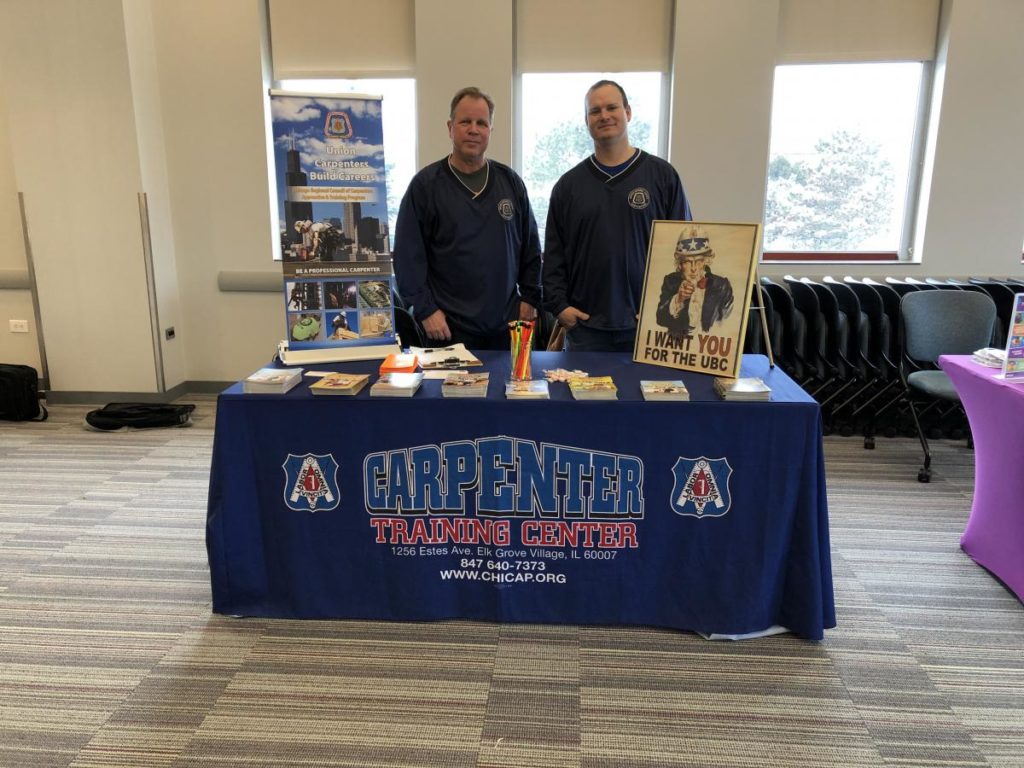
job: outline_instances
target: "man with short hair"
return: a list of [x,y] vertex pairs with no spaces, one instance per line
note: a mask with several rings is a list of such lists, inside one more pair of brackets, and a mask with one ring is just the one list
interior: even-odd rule
[[664,277],[656,314],[656,321],[676,336],[686,336],[698,329],[705,333],[709,332],[714,324],[722,321],[731,313],[734,299],[731,283],[727,278],[715,275],[709,267],[715,256],[708,235],[702,228],[687,226],[679,235],[674,254],[676,270]]
[[653,220],[690,220],[692,216],[679,176],[669,163],[630,145],[627,126],[633,116],[624,90],[616,81],[600,80],[588,90],[585,100],[585,119],[594,144],[594,154],[564,174],[552,189],[546,231],[543,272],[544,304],[566,330],[566,349],[586,351],[633,351],[651,227]]
[[523,180],[510,167],[485,157],[493,120],[494,102],[487,94],[472,86],[458,91],[452,100],[447,124],[452,144],[451,155],[422,169],[413,179],[401,203],[396,227],[394,262],[399,292],[420,322],[430,345],[460,343],[475,349],[509,349],[508,322],[515,320],[533,320],[541,301],[541,253],[536,225]]

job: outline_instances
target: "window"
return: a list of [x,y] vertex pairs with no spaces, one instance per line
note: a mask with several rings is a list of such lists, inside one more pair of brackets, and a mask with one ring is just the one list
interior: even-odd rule
[[542,245],[551,189],[560,176],[593,152],[593,145],[586,126],[584,101],[587,90],[598,80],[609,79],[619,83],[625,91],[632,111],[629,133],[631,143],[653,154],[662,154],[662,110],[663,74],[656,72],[624,73],[546,73],[522,75],[521,144],[522,171],[539,229]]
[[304,94],[336,94],[353,93],[382,95],[382,124],[384,141],[389,234],[393,237],[400,201],[416,170],[416,145],[415,82],[412,78],[390,79],[286,79],[280,81],[280,89]]
[[914,140],[921,125],[924,64],[916,63],[868,63],[778,66],[775,76],[764,234],[765,260],[880,259],[907,258],[918,173]]

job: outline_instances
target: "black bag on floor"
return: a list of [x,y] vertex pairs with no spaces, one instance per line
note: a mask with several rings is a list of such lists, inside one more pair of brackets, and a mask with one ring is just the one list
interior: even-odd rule
[[36,420],[43,421],[49,416],[46,408],[39,402],[38,383],[38,373],[33,367],[25,365],[9,364],[0,364],[0,419],[14,421]]
[[105,431],[112,431],[124,428],[182,427],[191,425],[191,414],[196,406],[192,404],[111,403],[110,403],[102,408],[88,412],[85,417],[88,426],[96,430]]

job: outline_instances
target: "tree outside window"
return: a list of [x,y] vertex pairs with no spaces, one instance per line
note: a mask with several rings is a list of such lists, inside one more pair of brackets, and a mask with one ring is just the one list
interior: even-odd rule
[[907,191],[914,165],[912,155],[919,112],[922,65],[918,63],[878,64],[806,65],[777,67],[773,106],[772,135],[766,194],[764,245],[765,252],[799,252],[827,258],[828,254],[866,252],[898,254],[906,218]]
[[585,123],[585,95],[591,85],[601,79],[609,79],[619,83],[626,92],[632,111],[629,133],[631,144],[654,154],[660,154],[658,127],[661,119],[661,73],[560,73],[526,74],[522,75],[522,174],[543,242],[551,190],[561,175],[593,153],[593,144]]

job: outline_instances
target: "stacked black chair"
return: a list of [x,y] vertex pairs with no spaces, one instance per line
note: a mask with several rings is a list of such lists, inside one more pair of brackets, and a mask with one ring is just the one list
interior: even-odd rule
[[[557,319],[549,310],[539,309],[533,336],[534,344],[534,348],[539,351],[543,351],[548,349],[549,345],[555,338],[554,333],[558,327]],[[562,351],[560,349],[551,351]]]
[[918,290],[918,286],[905,280],[891,276],[886,276],[883,282],[897,293],[901,297],[906,294]]
[[1021,292],[1020,288],[1024,287],[1024,280],[1017,278],[1009,278],[1011,277],[1001,278],[994,277],[990,278],[991,281],[1001,283],[1007,285],[1013,289],[1016,294]]
[[411,309],[403,306],[396,305],[394,309],[396,329],[402,347],[426,347],[426,336],[420,324],[413,316]]
[[755,293],[758,297],[758,300],[763,303],[763,312],[767,329],[766,348],[766,352],[770,349],[773,359],[782,345],[782,329],[769,292],[762,287],[760,291],[755,287]]
[[426,347],[426,336],[420,323],[415,319],[412,309],[398,292],[392,289],[391,294],[395,318],[395,330],[403,347],[415,346],[420,347]]
[[996,316],[996,306],[990,298],[975,292],[963,291],[922,291],[905,295],[900,306],[903,342],[900,368],[906,399],[924,454],[923,465],[918,474],[919,482],[929,482],[931,478],[931,454],[921,419],[920,404],[932,405],[943,401],[959,405],[959,396],[946,374],[937,368],[937,359],[944,354],[968,354],[988,343]]
[[[876,370],[875,386],[865,399],[861,400],[851,415],[853,419],[863,420],[864,448],[871,449],[875,448],[875,436],[879,420],[879,415],[884,405],[892,401],[899,395],[900,383],[898,367],[895,357],[897,329],[885,307],[882,297],[875,286],[848,276],[843,281],[857,297],[869,330],[868,358]],[[898,313],[898,296],[892,293],[895,300],[894,307]]]
[[[840,429],[839,421],[843,410],[848,404],[845,400],[864,380],[861,376],[856,355],[851,355],[850,332],[851,320],[840,306],[835,293],[825,284],[804,277],[800,279],[800,283],[811,287],[817,297],[819,310],[826,330],[825,353],[829,365],[836,371],[837,379],[827,394],[819,401],[824,408],[831,424],[836,430]],[[859,315],[859,305],[856,310]]]
[[[753,285],[750,306],[745,336],[743,352],[753,354],[767,354],[768,346],[772,341],[771,337],[775,320],[770,298],[764,290],[758,290],[759,285]],[[765,336],[765,328],[768,328],[768,337]]]
[[992,280],[972,277],[967,282],[986,291],[995,303],[998,321],[992,335],[991,345],[999,347],[1004,346],[1008,330],[1011,325],[1015,292],[1014,288],[1006,284]]
[[[893,367],[893,374],[898,382],[898,368],[902,347],[900,335],[900,307],[901,295],[891,283],[876,281],[866,276],[861,282],[875,291],[881,301],[888,328],[888,338],[887,357]],[[913,428],[901,389],[897,386],[884,397],[880,397],[871,407],[875,428],[886,436],[893,437],[901,431],[906,431],[913,435]],[[909,292],[917,292],[911,285]]]
[[744,334],[743,354],[764,354],[765,347],[764,342],[764,336],[760,320],[760,315],[761,309],[757,303],[758,302],[756,291],[753,295],[748,313],[746,328]]
[[770,302],[774,319],[771,324],[773,344],[773,354],[776,364],[793,379],[802,385],[806,382],[808,368],[803,357],[806,330],[804,318],[797,310],[787,289],[782,285],[762,276],[761,282],[766,298],[766,304]]
[[941,279],[929,277],[925,281],[928,285],[941,290],[961,290],[962,286],[948,279]]
[[822,282],[835,298],[840,313],[846,320],[846,345],[843,355],[851,370],[854,382],[853,389],[843,395],[844,399],[836,404],[833,415],[839,434],[852,435],[856,427],[856,419],[852,416],[858,405],[871,396],[881,383],[882,372],[871,351],[872,337],[871,321],[863,310],[858,296],[850,286],[827,275]]
[[806,329],[803,357],[808,366],[810,375],[806,379],[805,386],[823,409],[823,423],[830,428],[832,408],[835,400],[851,383],[847,376],[846,362],[841,355],[842,343],[840,339],[845,327],[840,320],[834,298],[828,292],[824,308],[812,281],[805,282],[787,274],[784,279],[790,291],[794,305],[804,318]]

